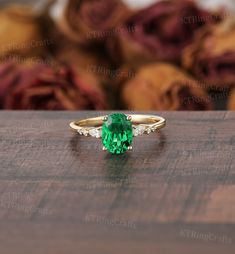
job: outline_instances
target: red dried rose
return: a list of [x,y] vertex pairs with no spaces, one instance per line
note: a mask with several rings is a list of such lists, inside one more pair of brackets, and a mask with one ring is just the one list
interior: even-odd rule
[[107,44],[110,53],[113,58],[120,58],[120,61],[129,62],[135,64],[139,62],[155,60],[162,60],[179,61],[183,49],[192,42],[195,31],[209,23],[213,23],[217,22],[222,18],[218,15],[214,15],[211,13],[201,9],[192,1],[188,0],[181,0],[177,1],[169,0],[156,3],[151,6],[139,11],[129,18],[125,23],[125,29],[113,40],[109,40]]
[[93,109],[98,110],[105,109],[106,105],[104,95],[100,89],[100,88],[92,84],[87,83],[79,77],[72,68],[65,66],[61,66],[56,68],[43,64],[39,64],[31,66],[23,66],[11,62],[0,65],[0,104],[3,109],[12,109],[61,110]]

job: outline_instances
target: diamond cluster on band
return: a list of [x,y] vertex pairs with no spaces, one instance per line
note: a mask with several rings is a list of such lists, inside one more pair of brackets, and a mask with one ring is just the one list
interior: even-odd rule
[[139,124],[141,125],[133,126],[133,135],[136,136],[142,135],[146,133],[146,134],[150,134],[150,133],[155,131],[157,128],[157,126],[151,126],[151,127],[148,125],[143,125]]
[[90,135],[91,137],[100,138],[101,138],[102,134],[102,132],[101,128],[95,128],[89,129],[81,128],[76,131],[81,135],[88,136]]
[[[145,134],[150,134],[152,132],[156,131],[157,127],[155,126],[150,126],[152,127],[145,125],[136,125],[138,126],[133,126],[133,136],[137,137],[138,136]],[[81,135],[88,136],[89,136],[97,138],[101,138],[102,134],[102,129],[100,128],[96,128],[88,129],[82,128],[76,131]]]

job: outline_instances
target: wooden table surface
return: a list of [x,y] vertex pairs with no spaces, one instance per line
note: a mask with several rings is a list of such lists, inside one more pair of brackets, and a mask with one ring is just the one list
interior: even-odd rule
[[201,253],[210,254],[235,253],[235,112],[164,112],[158,113],[167,119],[167,127],[162,129],[161,133],[142,136],[134,140],[133,151],[121,156],[114,156],[102,151],[101,140],[93,138],[80,137],[68,128],[68,123],[72,120],[102,114],[95,112],[0,112],[0,254],[27,253],[42,254],[84,254],[88,253],[103,254],[140,254]]

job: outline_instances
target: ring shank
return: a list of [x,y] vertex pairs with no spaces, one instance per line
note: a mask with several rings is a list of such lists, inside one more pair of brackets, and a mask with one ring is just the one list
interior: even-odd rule
[[[158,129],[165,127],[166,121],[163,117],[152,115],[138,115],[134,114],[132,115],[127,115],[131,117],[131,122],[135,125],[143,124],[144,125],[153,125]],[[104,119],[104,116],[102,116],[98,117],[90,118],[72,122],[70,123],[70,127],[75,130],[79,130],[82,126],[84,128],[97,127],[101,127],[103,123]]]

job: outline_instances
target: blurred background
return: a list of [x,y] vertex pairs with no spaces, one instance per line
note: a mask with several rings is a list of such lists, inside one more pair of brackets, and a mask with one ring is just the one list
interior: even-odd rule
[[28,0],[14,1],[0,0],[0,109],[5,110],[13,109],[26,110],[139,110],[235,110],[235,0],[230,0],[154,0],[46,0],[32,1]]

